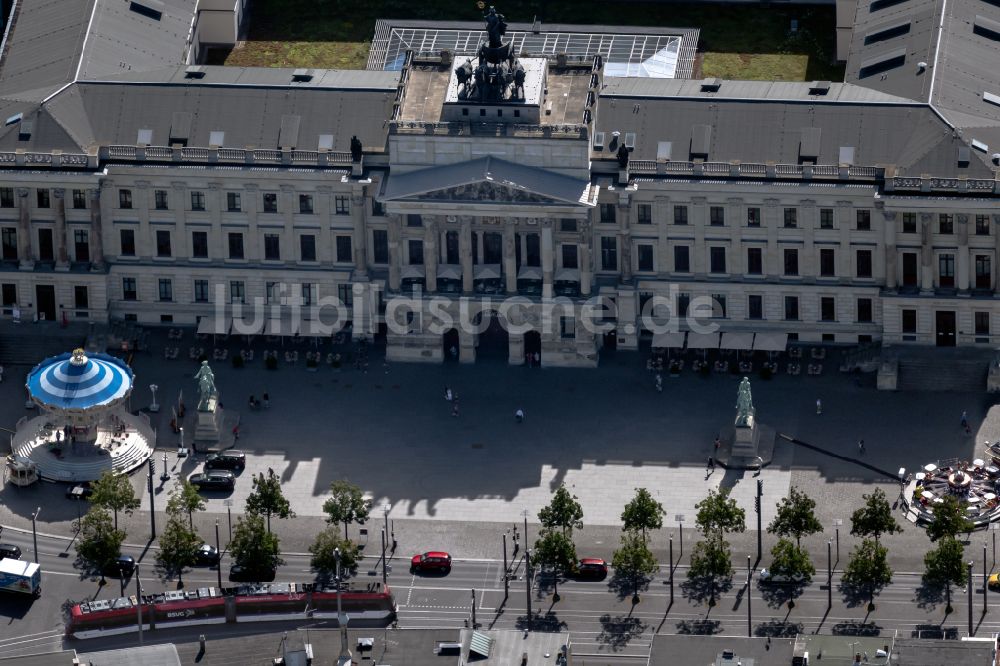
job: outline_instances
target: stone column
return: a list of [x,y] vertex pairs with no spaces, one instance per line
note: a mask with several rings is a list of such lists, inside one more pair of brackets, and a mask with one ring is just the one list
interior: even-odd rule
[[333,263],[335,249],[333,243],[330,225],[333,218],[331,203],[332,195],[332,187],[321,185],[316,188],[316,198],[314,202],[314,214],[320,222],[320,227],[317,231],[316,244],[316,257],[318,263],[325,264]]
[[691,271],[695,276],[704,277],[707,272],[707,261],[708,249],[705,239],[705,229],[708,224],[707,201],[706,197],[692,197],[689,224],[691,230],[694,234],[694,241],[691,248],[689,261]]
[[775,198],[764,199],[764,206],[762,212],[762,223],[766,231],[767,244],[764,251],[763,268],[763,276],[784,276],[783,258],[778,244],[779,227],[782,223],[778,213],[779,200]]
[[[175,246],[173,254],[179,258],[190,258],[193,254],[193,240],[186,224],[187,216],[187,203],[182,194],[179,198],[181,202],[174,201],[173,206],[175,223],[174,228],[173,242]],[[216,205],[221,195],[221,183],[211,181],[207,186],[206,211],[209,216],[214,216],[222,205]],[[141,204],[139,217],[143,227],[149,230],[153,229],[149,222],[149,209],[148,190],[145,186],[140,189],[139,200]],[[210,245],[208,257],[212,257],[212,249]],[[187,192],[182,183],[181,192]],[[176,191],[176,183],[172,184]]]
[[[819,275],[819,259],[815,244],[815,233],[819,223],[819,213],[814,200],[802,200],[799,205],[802,214],[803,244],[802,257],[800,263],[800,275],[808,277],[815,277]],[[740,247],[737,243],[733,247]]]
[[621,255],[620,270],[621,282],[628,283],[632,281],[631,238],[631,212],[628,196],[622,196],[619,201],[617,218],[618,226],[618,243]]
[[542,221],[541,246],[541,258],[543,278],[543,287],[542,294],[543,298],[551,298],[553,294],[554,261],[553,250],[553,237],[552,220],[547,218]]
[[89,189],[90,201],[90,215],[91,219],[90,230],[91,271],[104,271],[103,241],[103,213],[102,206],[107,204],[108,197],[102,197],[100,188]]
[[589,296],[591,291],[592,275],[592,267],[591,248],[592,236],[585,232],[583,241],[579,246],[580,291],[582,296]]
[[851,216],[853,209],[852,201],[837,201],[837,223],[840,236],[840,245],[838,251],[839,266],[838,277],[842,280],[850,281],[854,280],[853,260],[851,248],[851,237],[854,221]]
[[20,267],[24,269],[32,269],[34,265],[32,250],[30,219],[30,203],[28,197],[30,192],[30,188],[18,188],[17,191],[19,206],[19,220],[17,236],[18,242],[18,257],[20,261]]
[[897,287],[897,259],[896,236],[897,232],[896,225],[897,212],[886,210],[883,202],[881,206],[876,203],[876,207],[881,209],[883,225],[883,233],[885,252],[885,286],[888,291],[894,293]]
[[517,289],[517,272],[515,248],[515,229],[512,221],[505,221],[503,233],[503,267],[506,284],[506,293],[511,294],[516,293]]
[[387,229],[388,233],[389,259],[389,288],[394,291],[398,291],[400,287],[401,258],[400,257],[400,214],[393,214],[389,216]]
[[994,277],[993,281],[994,289],[994,297],[1000,297],[1000,214],[994,214],[991,216],[993,224],[993,234],[995,245],[995,250],[993,260],[993,271]]
[[258,262],[262,259],[263,253],[260,248],[258,221],[259,213],[262,209],[261,198],[259,194],[260,188],[256,183],[245,183],[241,202],[248,224],[247,231],[244,238],[244,260]]
[[462,216],[461,221],[459,243],[460,256],[462,271],[462,288],[464,293],[471,293],[474,288],[473,279],[474,277],[473,266],[471,220],[468,216]]
[[351,215],[354,226],[353,241],[353,249],[356,279],[367,280],[368,259],[367,254],[367,227],[366,223],[367,211],[364,186],[354,188],[351,201]]
[[969,245],[968,222],[969,215],[965,214],[957,214],[956,217],[958,229],[958,245],[956,261],[956,284],[959,291],[964,293],[961,295],[968,295],[968,291],[970,286],[970,258]]
[[933,280],[934,274],[932,262],[933,256],[932,240],[931,236],[932,232],[932,215],[928,213],[921,213],[921,293],[929,293],[933,292]]
[[436,218],[431,216],[424,216],[424,224],[423,255],[425,274],[425,292],[432,293],[436,291],[437,283],[438,248],[438,226]]
[[63,271],[69,270],[69,260],[67,250],[67,233],[66,222],[65,189],[61,188],[54,188],[53,193],[55,200],[55,221],[54,232],[56,248],[56,270]]

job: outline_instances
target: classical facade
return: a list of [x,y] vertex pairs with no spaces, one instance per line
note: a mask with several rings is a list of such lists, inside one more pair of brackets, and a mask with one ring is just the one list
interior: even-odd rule
[[[637,67],[615,61],[613,52],[541,53],[515,48],[501,16],[480,38],[429,52],[412,49],[367,71],[251,69],[197,65],[190,45],[164,38],[157,22],[181,25],[194,16],[193,1],[162,0],[159,19],[97,0],[76,16],[38,0],[23,0],[6,42],[0,72],[0,291],[4,315],[182,324],[252,322],[256,303],[285,318],[336,298],[357,335],[386,334],[390,359],[438,361],[453,350],[463,362],[475,360],[482,338],[500,322],[511,363],[537,351],[547,365],[594,366],[603,344],[634,349],[649,334],[649,306],[662,297],[687,331],[687,305],[704,296],[720,330],[788,333],[799,340],[850,344],[868,340],[945,345],[993,345],[1000,339],[1000,211],[997,184],[1000,138],[1000,76],[988,68],[970,79],[946,55],[994,57],[994,36],[980,25],[1000,8],[977,0],[859,1],[846,83],[691,80],[686,30]],[[24,55],[54,25],[68,30],[97,19],[127,23],[136,42],[117,46],[86,35],[29,62]],[[883,23],[902,20],[928,23],[936,39],[917,39],[924,31],[881,33]],[[653,64],[667,58],[674,78],[657,78]],[[459,35],[482,26],[447,24]]]

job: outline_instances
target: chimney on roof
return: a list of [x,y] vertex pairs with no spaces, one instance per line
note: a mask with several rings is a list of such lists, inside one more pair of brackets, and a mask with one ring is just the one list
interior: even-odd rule
[[809,93],[811,95],[827,95],[831,87],[831,81],[816,81],[810,84]]
[[701,92],[718,92],[721,86],[721,82],[716,78],[710,78],[702,81],[701,86]]
[[185,70],[185,79],[199,79],[204,78],[205,74],[205,68],[200,65],[190,65]]

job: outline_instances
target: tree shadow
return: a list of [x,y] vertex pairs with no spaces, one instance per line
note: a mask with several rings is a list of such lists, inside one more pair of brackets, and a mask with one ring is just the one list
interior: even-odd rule
[[758,581],[758,589],[761,597],[769,607],[776,608],[780,607],[796,599],[803,594],[805,588],[809,581],[803,581],[802,583],[786,584],[768,584]]
[[632,640],[641,636],[647,627],[645,623],[637,617],[605,614],[599,618],[601,625],[601,631],[596,638],[597,642],[607,646],[616,651],[626,648]]
[[701,619],[695,620],[683,620],[677,623],[677,633],[685,635],[713,635],[721,632],[721,622],[717,620]]
[[786,620],[772,620],[757,625],[754,630],[754,635],[760,637],[783,638],[794,638],[795,636],[804,632],[804,627],[802,623],[794,622],[790,622]]
[[930,611],[935,610],[938,606],[947,602],[946,589],[944,585],[924,579],[923,578],[921,584],[914,589],[914,601],[919,608]]
[[882,628],[873,622],[846,622],[833,625],[831,630],[833,635],[846,636],[868,636],[872,637],[881,635]]
[[640,576],[634,579],[632,576],[619,575],[616,571],[613,576],[609,579],[607,585],[608,589],[616,595],[619,601],[632,597],[636,589],[636,580],[638,583],[637,588],[639,592],[647,591],[652,578],[648,576]]
[[[713,594],[713,582],[711,577],[705,576],[703,577],[689,577],[680,584],[682,595],[687,599],[698,602],[706,602],[711,601]],[[714,597],[717,603],[719,598],[730,590],[733,585],[732,576],[728,578],[716,578],[714,584]]]
[[849,608],[855,608],[867,604],[870,598],[877,598],[882,588],[878,586],[872,591],[870,587],[865,585],[855,585],[842,580],[838,585],[838,590],[842,597],[845,605]]
[[529,622],[526,615],[518,616],[515,622],[515,627],[519,630],[528,630],[553,633],[564,631],[568,626],[566,622],[558,618],[558,614],[550,610],[544,613],[533,613],[531,621]]

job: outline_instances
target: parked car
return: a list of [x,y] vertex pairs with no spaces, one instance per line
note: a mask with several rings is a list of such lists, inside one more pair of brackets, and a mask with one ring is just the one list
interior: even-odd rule
[[22,552],[18,546],[11,544],[0,544],[0,559],[13,559],[17,560],[21,559]]
[[220,554],[217,548],[213,545],[203,543],[199,548],[195,555],[195,564],[201,566],[212,566],[218,564],[220,561]]
[[189,482],[196,487],[199,491],[212,490],[232,490],[235,486],[235,477],[231,471],[217,470],[201,473],[196,473],[189,478]]
[[272,566],[265,565],[252,567],[238,564],[234,564],[230,570],[229,579],[234,582],[269,582],[274,580],[276,573],[276,569]]
[[599,558],[583,558],[579,560],[576,570],[576,577],[582,579],[603,580],[607,575],[609,570],[607,562]]
[[996,591],[1000,591],[1000,574],[991,574],[988,578],[988,589]]
[[116,559],[109,563],[105,568],[103,572],[105,576],[129,578],[134,573],[136,564],[135,560],[132,556],[126,555],[119,555]]
[[67,490],[65,494],[68,499],[79,500],[89,500],[93,493],[93,490],[89,482],[84,482],[72,486]]
[[411,565],[410,569],[412,573],[429,573],[431,572],[446,573],[450,572],[451,568],[452,559],[449,553],[441,551],[432,551],[421,554],[415,555],[411,558]]
[[214,453],[207,456],[204,465],[204,470],[222,470],[241,471],[245,468],[246,458],[244,451],[234,450],[227,450],[219,453]]
[[795,585],[805,583],[807,579],[804,575],[800,574],[789,575],[781,574],[774,574],[765,568],[762,568],[758,574],[758,578],[761,583],[772,584],[776,584]]

